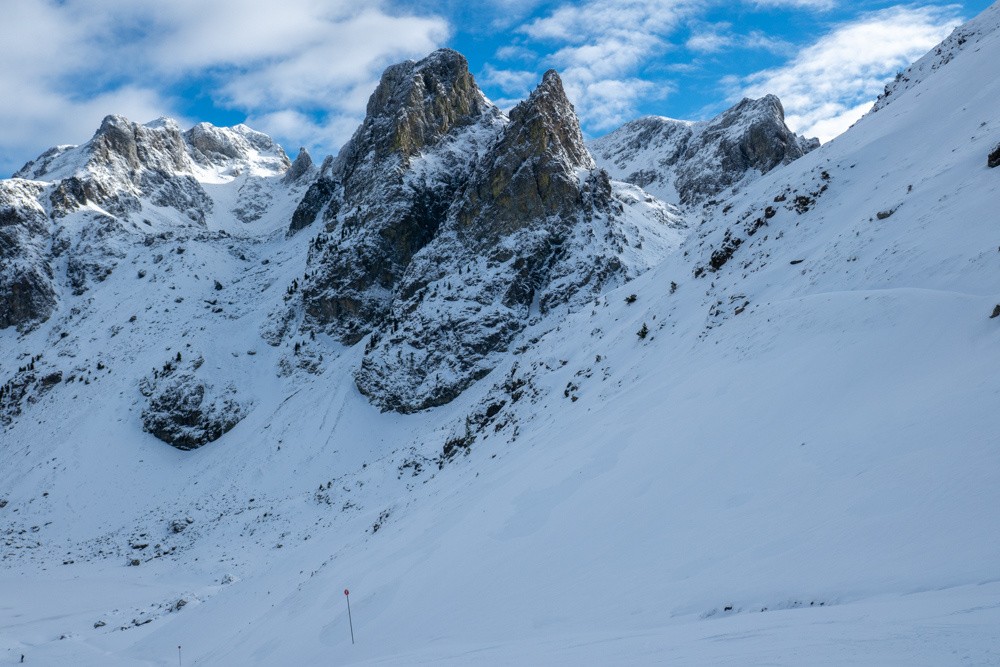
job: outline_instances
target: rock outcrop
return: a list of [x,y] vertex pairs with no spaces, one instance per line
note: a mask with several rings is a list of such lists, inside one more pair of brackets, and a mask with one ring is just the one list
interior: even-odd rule
[[581,209],[579,170],[594,170],[595,163],[586,148],[574,110],[565,95],[558,74],[551,69],[529,98],[511,110],[510,122],[472,176],[461,206],[456,210],[457,229],[466,243],[474,247],[485,248],[493,246],[502,238],[518,231],[538,220],[554,216],[564,220],[578,215]]
[[240,400],[235,386],[229,385],[219,390],[198,377],[196,372],[201,365],[201,359],[189,364],[169,362],[141,382],[140,389],[149,401],[142,412],[143,429],[164,442],[182,450],[192,450],[214,441],[233,428],[249,412],[246,403]]
[[323,243],[312,250],[308,262],[312,278],[302,287],[308,321],[350,344],[362,339],[388,313],[392,292],[413,256],[434,237],[472,164],[496,133],[503,114],[485,98],[476,85],[463,55],[443,48],[418,62],[409,61],[387,68],[369,101],[365,120],[308,196],[312,201],[293,222],[293,229],[303,227],[325,192],[333,193],[325,206]]
[[632,121],[590,145],[598,161],[613,177],[640,186],[668,202],[689,206],[700,205],[732,187],[737,186],[792,161],[819,146],[818,140],[799,137],[785,126],[783,108],[778,97],[767,95],[757,100],[745,99],[708,122],[691,122],[651,116]]
[[308,177],[315,169],[311,156],[305,147],[300,147],[299,152],[286,173],[283,180],[287,183],[292,183]]
[[268,174],[283,174],[292,166],[283,150],[267,136],[244,125],[224,129],[202,122],[183,134],[175,120],[163,118],[144,124],[135,123],[121,116],[106,116],[92,140],[81,146],[52,149],[23,167],[14,177],[55,183],[50,198],[52,214],[57,219],[89,206],[97,207],[113,217],[127,219],[138,215],[148,205],[174,209],[195,225],[204,227],[206,216],[213,211],[213,202],[197,178],[199,170],[212,170],[220,175],[236,176],[247,170]]
[[[622,260],[626,237],[621,225],[625,204],[616,198],[606,173],[597,169],[584,144],[577,118],[556,73],[550,70],[530,97],[512,110],[509,121],[485,155],[478,162],[435,238],[416,254],[398,284],[386,322],[372,335],[356,379],[359,389],[381,408],[409,412],[447,403],[494,368],[497,354],[506,350],[530,322],[533,314],[542,316],[560,304],[578,305],[617,279],[625,279],[643,268]],[[647,227],[653,256],[668,226],[661,220]]]
[[334,220],[339,209],[342,196],[341,190],[332,175],[333,158],[329,157],[324,160],[317,177],[313,180],[294,212],[286,235],[291,236],[314,223],[320,213],[329,207],[329,212],[325,217],[330,220]]
[[51,239],[49,220],[39,198],[44,188],[40,184],[13,179],[0,182],[0,329],[12,326],[24,327],[48,319],[56,305],[56,296],[51,265],[49,261],[49,247]]

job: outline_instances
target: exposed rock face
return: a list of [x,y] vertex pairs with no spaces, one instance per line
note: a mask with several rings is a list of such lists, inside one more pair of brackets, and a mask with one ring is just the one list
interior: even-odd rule
[[246,405],[239,400],[236,388],[230,385],[219,391],[197,377],[196,371],[200,364],[200,359],[182,370],[169,363],[152,377],[144,379],[141,385],[142,392],[148,399],[147,407],[142,412],[143,429],[164,442],[182,450],[195,449],[216,440],[235,426],[248,412]]
[[160,119],[145,125],[136,124],[121,116],[107,116],[89,143],[82,147],[66,151],[60,158],[49,162],[41,169],[30,164],[21,170],[18,176],[35,179],[61,180],[51,195],[53,216],[62,217],[90,203],[99,206],[113,216],[125,218],[142,210],[141,197],[147,197],[154,205],[174,208],[196,223],[203,223],[206,212],[211,210],[211,202],[198,182],[190,175],[194,165],[186,150],[186,145],[178,125],[170,119]]
[[319,174],[311,184],[294,212],[288,231],[288,237],[312,224],[326,207],[330,207],[331,211],[326,217],[331,220],[336,218],[342,197],[337,183],[332,176],[333,159],[328,156],[319,170]]
[[12,326],[25,326],[48,319],[55,307],[56,299],[52,270],[49,260],[50,229],[49,220],[39,200],[44,187],[39,184],[21,180],[0,181],[0,329]]
[[305,147],[300,147],[299,152],[294,161],[289,168],[285,175],[284,180],[287,183],[298,181],[306,177],[314,171],[314,164],[310,154]]
[[37,403],[41,396],[50,391],[62,382],[64,374],[41,361],[42,355],[33,356],[27,365],[21,367],[12,377],[8,378],[0,385],[0,427],[8,426],[21,414],[23,409],[32,404]]
[[[292,165],[283,149],[267,135],[242,124],[227,128],[220,128],[207,123],[199,123],[183,134],[191,159],[200,165],[221,167],[233,170],[240,170],[248,168],[260,169],[275,173],[286,172]],[[304,164],[300,164],[300,171],[304,172],[312,164],[308,152],[304,154]]]
[[669,202],[690,206],[701,204],[723,191],[792,161],[819,146],[818,140],[801,138],[785,126],[783,109],[777,97],[768,95],[756,100],[745,99],[710,121],[698,123],[655,117],[647,117],[628,123],[611,134],[590,144],[599,163],[614,177],[640,186]]
[[495,134],[503,114],[484,97],[476,85],[464,57],[454,51],[441,50],[416,63],[411,61],[388,67],[368,104],[368,116],[332,165],[329,176],[308,195],[312,201],[298,213],[292,227],[302,228],[326,191],[338,199],[325,205],[326,242],[311,252],[308,266],[315,276],[302,287],[308,319],[350,344],[359,340],[388,312],[392,291],[413,256],[433,238],[472,163]]
[[[409,412],[447,403],[494,367],[496,354],[505,350],[527,326],[534,308],[540,315],[561,304],[579,304],[612,282],[641,270],[621,260],[625,234],[619,224],[625,205],[615,198],[607,174],[596,168],[584,145],[578,122],[556,72],[548,72],[531,96],[512,111],[510,122],[479,162],[435,239],[414,256],[397,287],[386,324],[372,336],[356,380],[359,389],[381,408]],[[646,230],[654,241],[668,226],[661,221]]]
[[995,168],[1000,166],[1000,145],[997,145],[994,149],[988,156],[987,164],[989,168]]
[[155,206],[175,209],[196,225],[203,226],[207,215],[212,212],[213,203],[196,177],[197,170],[211,168],[221,174],[237,175],[246,170],[280,174],[288,170],[291,164],[283,150],[267,136],[244,125],[222,129],[203,122],[183,134],[175,121],[164,118],[142,125],[114,115],[106,117],[92,139],[83,146],[52,149],[23,167],[15,177],[56,182],[50,196],[53,217],[61,218],[90,204],[99,207],[114,217],[127,219],[141,212],[144,200]]
[[512,110],[509,124],[473,176],[461,207],[457,210],[458,230],[470,244],[486,248],[538,219],[553,216],[568,218],[580,213],[580,179],[575,170],[592,170],[596,166],[585,146],[575,113],[564,92],[558,74],[550,69],[530,97]]
[[[561,305],[577,305],[613,282],[639,273],[669,245],[680,218],[647,196],[621,190],[620,196],[586,149],[576,116],[555,71],[547,72],[538,88],[506,118],[481,94],[459,53],[442,49],[423,60],[389,67],[368,104],[368,116],[334,163],[323,169],[296,211],[289,233],[307,226],[322,213],[326,226],[312,243],[303,294],[307,326],[323,328],[350,345],[374,331],[355,382],[381,408],[409,412],[446,403],[493,368],[497,354],[507,349],[535,316]],[[629,233],[637,242],[648,241],[649,255],[624,261]]]

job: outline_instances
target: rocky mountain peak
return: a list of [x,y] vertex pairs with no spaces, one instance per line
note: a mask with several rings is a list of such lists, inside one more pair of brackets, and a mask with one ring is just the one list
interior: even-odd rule
[[799,137],[786,126],[783,105],[775,95],[769,94],[755,100],[746,98],[714,119],[703,129],[702,142],[708,144],[716,143],[722,148],[723,168],[756,169],[763,174],[781,164],[788,163],[820,145],[818,140]]
[[561,79],[556,71],[550,69],[544,74],[541,82],[527,99],[511,111],[511,126],[524,133],[525,138],[543,153],[552,153],[554,157],[565,159],[568,166],[575,168],[593,169],[596,165],[585,145],[575,109],[566,96]]
[[559,75],[553,70],[548,70],[539,85],[526,100],[517,105],[510,113],[510,121],[474,175],[464,203],[457,213],[460,232],[486,246],[532,222],[551,216],[567,217],[579,212],[582,182],[576,170],[592,170],[597,166],[585,145],[577,116],[564,91]]
[[309,153],[305,147],[300,147],[299,151],[295,159],[286,173],[284,178],[285,182],[295,182],[305,177],[314,170],[314,163]]
[[[443,224],[432,240],[414,256],[394,288],[388,313],[372,334],[356,377],[357,388],[381,408],[409,412],[447,403],[492,369],[499,354],[507,350],[529,325],[533,312],[544,315],[559,306],[576,307],[609,285],[647,268],[624,256],[628,232],[643,236],[651,249],[669,245],[669,220],[625,207],[639,202],[637,197],[617,199],[606,172],[597,169],[584,144],[577,118],[557,74],[550,70],[532,94],[511,112],[510,120],[468,174]],[[626,233],[624,219],[636,222]]]
[[192,158],[201,166],[227,168],[231,170],[238,170],[249,167],[276,174],[282,173],[290,168],[291,162],[282,148],[267,135],[242,124],[227,128],[215,126],[209,123],[199,123],[183,134],[189,147]]
[[132,122],[123,116],[110,115],[105,118],[89,144],[89,165],[106,167],[126,171],[145,169],[172,172],[189,172],[193,165],[186,151],[184,139],[176,122],[166,118],[160,118],[144,125]]
[[407,158],[436,143],[455,128],[471,124],[484,114],[497,112],[481,92],[468,68],[468,61],[459,52],[441,48],[420,61],[406,61],[389,67],[385,70],[375,91],[369,99],[365,121],[342,151],[342,170],[347,171],[363,155],[362,150],[373,149],[376,161],[394,155]]
[[[142,125],[119,115],[106,116],[90,140],[80,146],[56,146],[24,166],[12,180],[0,182],[0,310],[0,329],[10,326],[29,327],[48,318],[55,307],[58,282],[52,263],[59,257],[66,263],[61,271],[74,295],[85,293],[89,286],[107,279],[136,242],[150,244],[169,237],[179,228],[191,228],[204,233],[218,202],[203,186],[210,182],[215,194],[227,190],[219,200],[228,210],[215,220],[222,229],[235,219],[244,225],[258,221],[279,201],[301,196],[298,184],[277,179],[291,168],[283,149],[266,135],[243,125],[222,129],[203,122],[184,133],[176,121],[162,117]],[[299,175],[311,172],[311,161],[306,154],[299,163]]]
[[819,146],[818,140],[798,136],[787,127],[781,102],[775,95],[766,95],[756,100],[746,98],[709,121],[691,122],[653,116],[630,122],[590,145],[599,163],[614,177],[643,187],[668,202],[694,207],[709,201],[724,190],[747,182],[779,166],[790,162]]
[[308,318],[349,343],[358,341],[387,313],[392,290],[416,252],[433,239],[472,166],[495,137],[504,120],[502,113],[479,90],[463,56],[444,48],[419,61],[407,61],[387,68],[369,101],[367,117],[332,164],[309,189],[296,212],[290,232],[312,223],[322,210],[331,243],[314,249],[309,261],[316,275],[303,288]]

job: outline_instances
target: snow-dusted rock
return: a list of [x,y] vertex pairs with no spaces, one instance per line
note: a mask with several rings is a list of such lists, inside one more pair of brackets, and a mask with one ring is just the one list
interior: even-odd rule
[[[506,351],[534,314],[543,317],[559,305],[578,306],[613,283],[640,273],[668,244],[678,217],[652,219],[639,215],[627,232],[626,204],[617,198],[605,171],[597,169],[583,142],[578,120],[556,73],[550,70],[530,97],[511,111],[510,121],[474,169],[437,236],[415,256],[396,288],[387,322],[372,336],[356,378],[359,389],[381,408],[409,412],[450,402],[461,392],[495,367],[497,354]],[[626,256],[629,232],[649,239],[646,257]]]
[[300,147],[299,151],[295,159],[291,164],[283,179],[287,183],[291,183],[307,178],[315,172],[315,168],[314,163],[308,151],[305,147]]
[[316,173],[307,152],[302,152],[294,170],[282,148],[264,134],[243,125],[220,129],[204,122],[183,133],[175,121],[163,118],[141,125],[120,116],[108,115],[90,141],[80,146],[57,146],[25,165],[14,178],[0,182],[0,207],[2,214],[0,253],[0,297],[8,301],[0,313],[0,327],[47,319],[55,306],[58,291],[52,263],[64,259],[67,288],[75,295],[83,294],[91,284],[105,280],[131,248],[160,234],[188,228],[203,232],[212,223],[215,228],[232,227],[233,220],[246,225],[277,215],[287,225],[288,198],[298,198]]
[[329,207],[329,213],[323,217],[334,219],[340,207],[341,196],[337,195],[341,190],[332,175],[333,157],[327,157],[319,169],[319,173],[314,178],[294,211],[287,233],[289,237],[312,224],[323,211]]
[[324,194],[329,193],[325,213],[324,243],[309,254],[309,271],[313,277],[302,287],[308,320],[348,343],[358,342],[388,312],[392,291],[415,253],[432,239],[477,155],[483,152],[503,119],[499,110],[483,96],[470,73],[464,56],[444,48],[417,62],[409,61],[387,68],[369,102],[364,122],[308,195],[293,223],[292,231],[305,225],[317,214]]
[[182,450],[194,449],[214,441],[233,428],[248,412],[246,401],[240,399],[237,388],[231,383],[220,389],[198,377],[197,372],[203,360],[197,359],[194,363],[169,362],[141,382],[139,388],[148,401],[142,412],[143,429],[164,442]]
[[709,121],[694,122],[651,116],[632,121],[606,136],[591,142],[590,146],[599,164],[615,178],[638,185],[668,202],[689,206],[698,205],[718,195],[728,188],[749,182],[780,165],[789,163],[817,147],[818,140],[801,138],[785,126],[783,108],[777,96],[767,95],[757,100],[746,99]]
[[[238,171],[242,169],[252,169],[265,173],[275,174],[284,173],[292,166],[284,150],[267,135],[242,124],[227,128],[214,126],[208,123],[199,123],[183,134],[188,146],[188,151],[192,159],[200,165]],[[308,159],[308,153],[304,156]]]
[[24,326],[47,319],[57,304],[53,272],[48,256],[48,248],[51,236],[48,218],[39,198],[44,188],[39,184],[23,180],[13,179],[0,182],[0,329],[12,326]]

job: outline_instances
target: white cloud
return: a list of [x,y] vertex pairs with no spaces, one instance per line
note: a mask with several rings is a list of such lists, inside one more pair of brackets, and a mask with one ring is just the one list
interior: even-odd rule
[[657,96],[665,96],[673,90],[665,87],[657,91],[653,83],[638,78],[618,79],[605,78],[589,82],[582,80],[582,77],[564,79],[567,96],[574,101],[578,114],[586,118],[590,128],[597,131],[615,128],[625,120],[633,117],[636,105],[642,100]]
[[495,57],[500,60],[533,60],[537,59],[535,52],[521,45],[507,45],[496,49]]
[[603,35],[618,36],[629,34],[641,35],[662,34],[676,27],[683,18],[700,9],[705,3],[692,0],[624,0],[612,3],[595,0],[589,2],[565,4],[549,14],[521,27],[520,31],[535,39],[564,41],[570,43],[583,43],[595,41]]
[[731,46],[735,43],[734,37],[730,34],[725,34],[714,29],[692,34],[685,43],[685,46],[688,50],[699,53],[717,53]]
[[753,0],[753,5],[759,8],[782,8],[805,9],[824,11],[832,9],[838,5],[838,0]]
[[737,34],[732,31],[732,24],[723,22],[694,27],[689,38],[685,43],[685,48],[695,53],[702,54],[714,54],[735,49],[760,50],[778,53],[786,52],[792,47],[789,43],[779,38],[767,35],[759,30],[755,30],[745,34]]
[[956,6],[938,7],[895,6],[860,18],[837,27],[830,33],[804,49],[786,65],[758,72],[742,79],[737,95],[755,97],[772,92],[781,98],[786,112],[786,121],[795,131],[827,141],[845,129],[865,112],[893,75],[941,41],[959,22]]
[[508,95],[518,95],[524,98],[539,81],[537,74],[532,71],[508,69],[498,69],[490,65],[486,65],[481,75],[481,85],[487,85],[496,88]]
[[568,94],[583,122],[594,130],[608,129],[634,116],[640,101],[667,96],[671,89],[669,84],[654,84],[638,74],[652,59],[672,48],[668,37],[685,19],[700,12],[706,2],[698,0],[627,0],[611,3],[598,0],[580,3],[565,3],[517,29],[530,42],[543,46],[550,54],[542,58],[542,65],[559,69]]
[[[160,115],[178,116],[179,106],[171,93],[194,80],[220,104],[271,124],[272,128],[306,128],[314,135],[276,133],[279,141],[297,140],[325,151],[335,151],[362,117],[366,100],[385,65],[410,57],[421,57],[443,43],[451,32],[445,19],[391,11],[380,1],[360,3],[342,0],[169,0],[7,0],[0,28],[0,88],[9,94],[0,111],[0,169],[8,172],[54,143],[76,143],[87,139],[107,113],[121,113],[141,122]],[[278,121],[297,117],[296,123]]]

